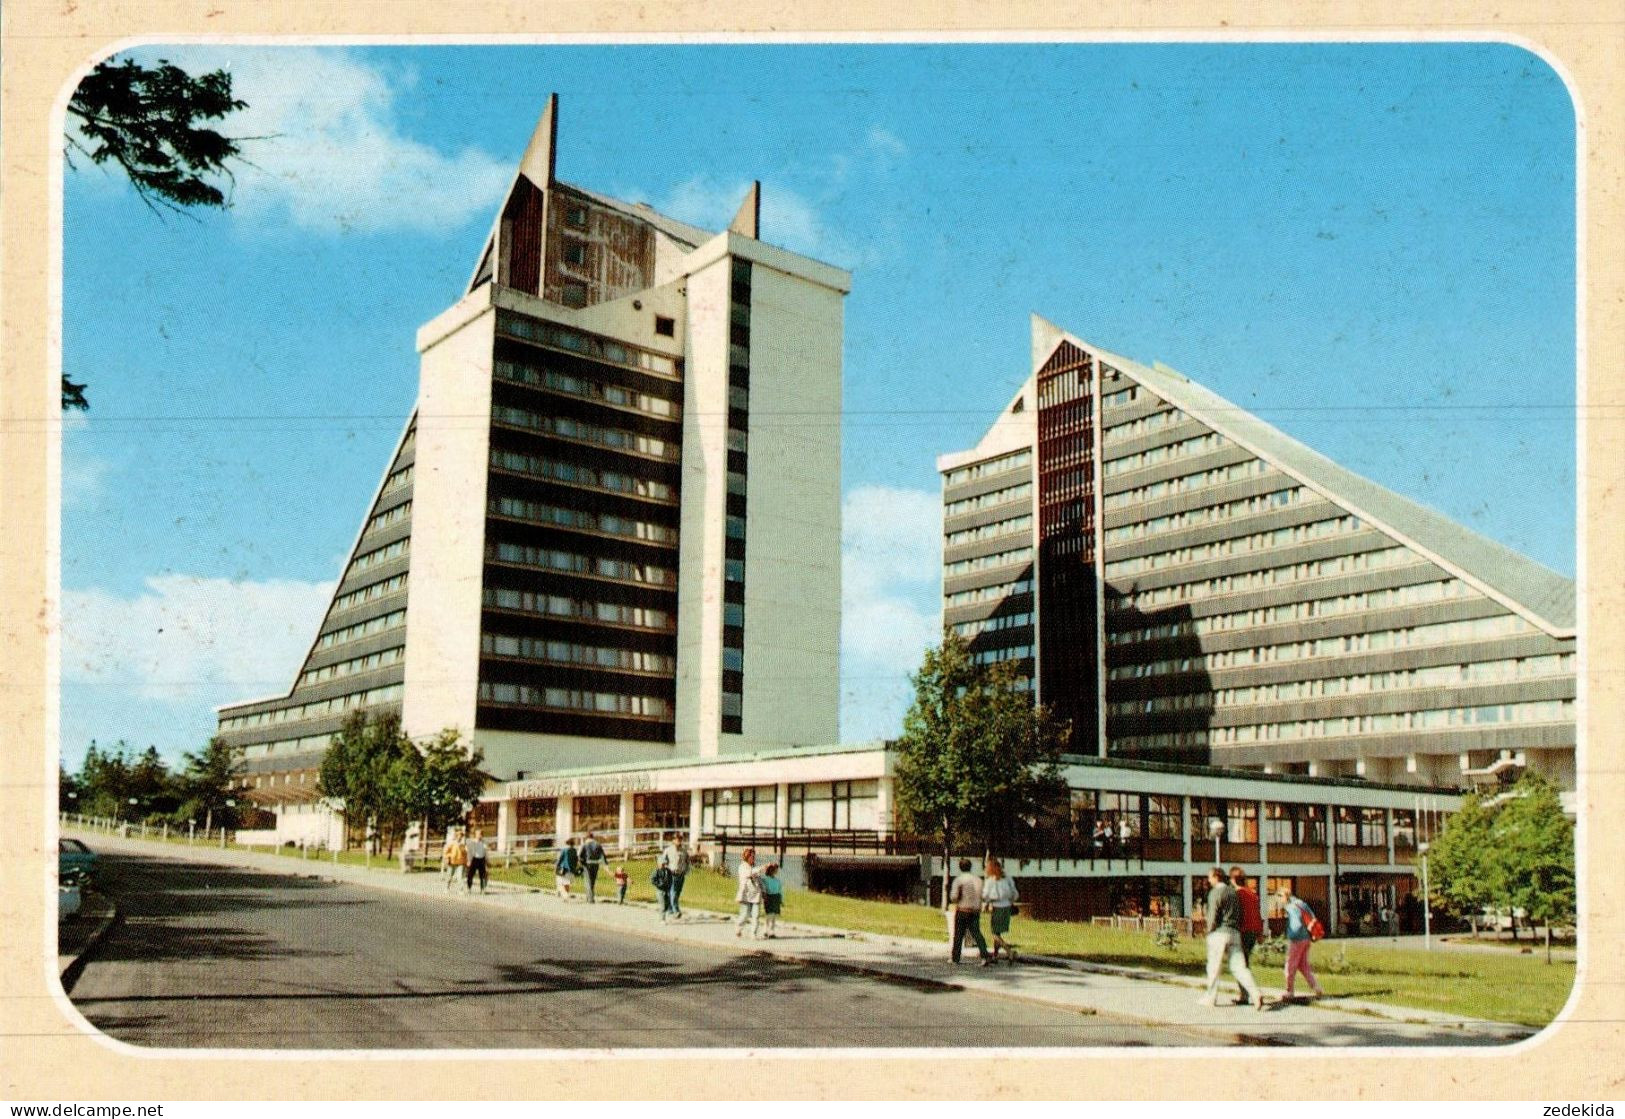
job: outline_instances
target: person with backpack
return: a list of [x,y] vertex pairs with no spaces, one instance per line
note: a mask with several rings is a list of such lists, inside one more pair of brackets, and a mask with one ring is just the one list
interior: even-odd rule
[[1285,966],[1285,980],[1284,999],[1293,1000],[1296,975],[1301,972],[1317,998],[1326,995],[1309,963],[1310,950],[1314,940],[1324,937],[1324,928],[1307,903],[1294,895],[1289,885],[1282,885],[1277,893],[1287,918],[1286,936],[1288,944]]
[[595,903],[596,881],[600,871],[607,860],[604,848],[592,832],[589,832],[580,852],[581,862],[585,873],[587,897],[588,903]]
[[575,876],[580,873],[580,861],[574,839],[569,838],[557,858],[555,868],[556,888],[558,896],[568,901],[572,899],[570,888]]
[[[657,877],[661,880],[655,883],[661,899],[661,915],[663,924],[669,919],[682,921],[680,901],[685,879],[691,864],[690,856],[687,848],[680,840],[678,833],[673,833],[657,860]],[[658,873],[663,870],[664,876]]]

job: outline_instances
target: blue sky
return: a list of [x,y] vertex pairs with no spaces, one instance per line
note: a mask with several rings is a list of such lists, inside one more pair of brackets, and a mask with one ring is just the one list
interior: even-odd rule
[[938,453],[972,445],[1028,372],[1028,315],[1035,311],[1114,353],[1175,366],[1336,460],[1570,576],[1575,568],[1574,118],[1566,89],[1545,63],[1518,48],[1489,44],[1070,45],[621,46],[321,49],[174,46],[146,51],[196,70],[229,65],[247,109],[228,128],[252,140],[228,212],[158,219],[118,179],[86,165],[65,177],[63,368],[91,385],[92,412],[70,419],[64,440],[62,752],[73,767],[92,738],[181,753],[208,738],[214,705],[287,688],[416,393],[415,328],[456,299],[548,91],[560,92],[559,177],[720,229],[753,178],[763,180],[763,238],[854,270],[845,311],[843,738],[894,734],[908,697],[905,675],[938,624]]

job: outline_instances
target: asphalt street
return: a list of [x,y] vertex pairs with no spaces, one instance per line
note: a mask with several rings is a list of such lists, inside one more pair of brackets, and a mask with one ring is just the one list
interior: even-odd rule
[[1031,1003],[785,959],[725,952],[588,928],[493,906],[479,896],[420,897],[303,877],[144,855],[104,854],[102,880],[124,917],[90,957],[69,997],[95,1027],[130,1044],[158,1047],[352,1049],[967,1047],[1202,1045],[1200,1038]]

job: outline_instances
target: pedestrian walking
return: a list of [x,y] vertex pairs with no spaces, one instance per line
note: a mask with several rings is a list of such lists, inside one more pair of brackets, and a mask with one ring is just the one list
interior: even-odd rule
[[442,852],[441,865],[445,889],[448,893],[455,883],[464,876],[468,860],[468,851],[459,829],[450,829]]
[[968,934],[977,946],[983,966],[991,966],[992,962],[980,925],[982,902],[982,881],[971,872],[972,864],[969,858],[961,858],[958,863],[960,873],[953,879],[947,903],[953,912],[951,959],[954,964],[960,963],[964,938]]
[[1293,894],[1289,886],[1284,885],[1277,891],[1287,919],[1286,937],[1288,942],[1285,966],[1284,999],[1294,999],[1295,978],[1300,972],[1309,984],[1316,997],[1325,997],[1325,993],[1309,962],[1310,949],[1315,938],[1314,931],[1319,922],[1309,905]]
[[615,869],[613,877],[617,887],[617,903],[624,905],[626,898],[629,882],[629,875],[624,865],[618,865]]
[[1248,885],[1244,869],[1238,865],[1230,867],[1230,882],[1237,892],[1241,907],[1241,921],[1240,932],[1243,955],[1249,966],[1251,953],[1263,933],[1263,924],[1259,894]]
[[607,859],[604,848],[592,832],[589,832],[580,852],[580,860],[585,874],[587,899],[590,904],[595,903],[596,897],[596,882],[599,874]]
[[1264,997],[1249,968],[1241,948],[1241,903],[1236,889],[1227,882],[1224,870],[1214,866],[1209,873],[1210,888],[1206,908],[1209,930],[1207,936],[1207,985],[1205,993],[1199,1001],[1202,1005],[1214,1006],[1222,969],[1227,959],[1229,968],[1247,998],[1261,1012],[1264,1008]]
[[691,865],[690,853],[680,839],[678,833],[672,833],[658,860],[658,867],[667,871],[666,886],[660,890],[662,906],[662,921],[682,919],[680,900],[685,880]]
[[480,893],[484,894],[487,890],[488,874],[487,861],[488,849],[483,840],[481,830],[476,828],[465,843],[468,859],[465,878],[465,889],[472,893],[474,880],[478,877]]
[[769,863],[764,870],[761,880],[762,901],[766,938],[775,938],[777,920],[782,910],[783,894],[783,884],[778,875],[779,867],[778,863]]
[[575,877],[580,871],[580,860],[573,838],[569,838],[556,859],[555,870],[556,891],[560,897],[566,900],[572,900],[570,889]]
[[1009,930],[1016,903],[1019,899],[1019,892],[1013,879],[1006,875],[1001,860],[990,856],[985,864],[982,900],[989,913],[992,939],[992,958],[996,961],[1001,947],[1005,950],[1007,964],[1014,965],[1014,948],[1003,938]]
[[762,895],[761,872],[755,865],[755,848],[747,848],[742,852],[737,874],[738,885],[735,899],[739,906],[739,911],[735,921],[737,937],[741,936],[746,922],[751,922],[754,938],[761,938],[760,915]]

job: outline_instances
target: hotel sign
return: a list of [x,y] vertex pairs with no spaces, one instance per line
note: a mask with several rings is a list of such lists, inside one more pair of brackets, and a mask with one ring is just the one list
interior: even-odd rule
[[652,775],[646,772],[587,777],[529,780],[509,783],[507,789],[509,796],[518,799],[543,797],[600,795],[654,790],[655,785]]

